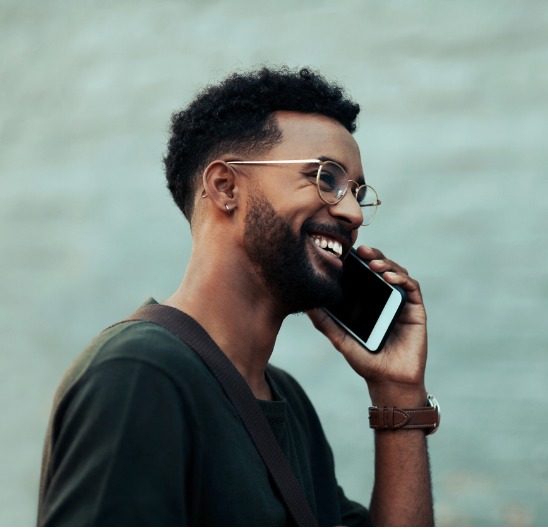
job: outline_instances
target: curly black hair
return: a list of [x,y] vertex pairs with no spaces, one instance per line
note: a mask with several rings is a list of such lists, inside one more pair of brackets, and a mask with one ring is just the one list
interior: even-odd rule
[[280,110],[322,114],[338,121],[352,134],[356,128],[356,119],[360,109],[359,105],[348,99],[344,91],[339,85],[329,82],[318,73],[308,68],[293,71],[287,67],[276,68],[264,67],[257,70],[233,74],[217,85],[208,86],[198,94],[188,107],[172,115],[171,126],[171,135],[164,161],[168,188],[174,200],[187,219],[191,221],[194,199],[200,180],[201,173],[210,162],[223,153],[232,152],[245,156],[266,151],[281,140],[281,132],[271,114]]

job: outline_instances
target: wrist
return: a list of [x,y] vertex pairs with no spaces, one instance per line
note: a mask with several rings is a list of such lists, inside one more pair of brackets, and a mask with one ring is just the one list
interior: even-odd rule
[[369,408],[369,417],[370,427],[378,432],[406,430],[424,430],[427,436],[433,433],[438,429],[440,423],[441,415],[439,404],[431,393],[426,396],[427,405],[410,408],[409,407],[389,406],[373,406]]
[[395,383],[388,383],[368,383],[368,387],[372,405],[382,407],[387,406],[408,407],[413,408],[427,405],[427,392],[424,383],[414,385]]

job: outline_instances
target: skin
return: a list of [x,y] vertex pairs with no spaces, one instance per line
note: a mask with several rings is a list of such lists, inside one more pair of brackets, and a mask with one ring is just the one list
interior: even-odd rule
[[[239,166],[237,170],[225,162],[242,158],[236,153],[227,153],[213,162],[203,172],[203,194],[197,193],[192,223],[193,249],[187,270],[178,290],[164,303],[186,312],[202,325],[240,372],[258,399],[272,399],[271,391],[264,375],[283,319],[296,309],[275,296],[246,249],[246,218],[255,197],[260,195],[270,203],[279,217],[284,219],[296,235],[304,225],[320,225],[348,235],[344,243],[344,252],[355,242],[362,219],[361,209],[350,192],[337,205],[328,205],[319,198],[315,185],[302,176],[300,166]],[[361,257],[372,260],[371,269],[381,273],[388,282],[399,285],[407,291],[408,301],[388,341],[380,354],[370,354],[338,326],[320,309],[310,309],[308,314],[314,326],[328,338],[356,373],[366,381],[372,404],[377,406],[418,407],[426,405],[424,378],[427,352],[426,316],[419,285],[403,267],[385,257],[380,250],[361,246],[357,251]],[[375,432],[376,471],[374,488],[370,506],[374,525],[424,526],[433,525],[433,511],[426,440],[423,430]],[[351,134],[339,123],[325,116],[278,111],[275,115],[283,135],[281,142],[257,159],[284,160],[326,157],[342,164],[351,180],[364,181],[359,147]],[[331,282],[342,264],[341,260],[327,256],[305,237],[304,250],[316,279]]]

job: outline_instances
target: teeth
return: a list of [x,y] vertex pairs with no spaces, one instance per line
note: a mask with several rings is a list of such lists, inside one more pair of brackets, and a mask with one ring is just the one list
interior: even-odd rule
[[329,249],[339,258],[342,254],[342,244],[337,241],[333,240],[329,240],[323,236],[313,236],[312,238],[315,244],[319,247],[323,249]]

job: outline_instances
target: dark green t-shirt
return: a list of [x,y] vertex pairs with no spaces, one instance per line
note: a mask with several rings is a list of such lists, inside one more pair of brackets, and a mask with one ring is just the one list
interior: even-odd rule
[[[39,525],[222,526],[281,526],[289,523],[284,505],[272,485],[267,470],[233,406],[214,377],[198,355],[171,333],[151,322],[131,322],[117,325],[100,334],[74,363],[58,389],[44,450],[38,519]],[[335,480],[333,457],[314,409],[302,389],[290,375],[270,365],[266,371],[276,400],[259,402],[321,525],[364,525],[368,523],[368,512],[364,507],[347,499]]]

